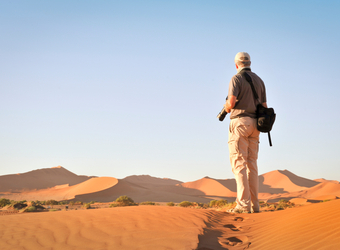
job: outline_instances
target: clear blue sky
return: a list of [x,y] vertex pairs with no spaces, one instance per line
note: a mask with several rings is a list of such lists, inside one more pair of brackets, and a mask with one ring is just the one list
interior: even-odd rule
[[0,175],[20,173],[40,168],[47,168],[60,165],[77,174],[123,178],[130,175],[146,174],[157,177],[165,177],[185,181],[192,181],[207,176],[220,179],[233,178],[229,162],[227,136],[229,119],[221,123],[215,118],[224,103],[230,79],[236,72],[233,60],[237,52],[246,50],[252,57],[252,69],[264,80],[267,90],[268,104],[276,109],[277,119],[272,132],[273,147],[269,147],[266,134],[260,134],[259,174],[278,169],[287,169],[298,175],[311,179],[320,178],[340,180],[339,135],[340,78],[338,74],[340,30],[339,1],[233,1],[226,0],[155,1],[10,1],[0,0],[0,159]]

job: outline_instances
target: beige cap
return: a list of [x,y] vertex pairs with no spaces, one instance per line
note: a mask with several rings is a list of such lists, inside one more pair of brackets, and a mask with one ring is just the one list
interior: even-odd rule
[[250,56],[247,52],[240,52],[236,54],[235,59],[235,63],[241,66],[250,66],[251,63]]

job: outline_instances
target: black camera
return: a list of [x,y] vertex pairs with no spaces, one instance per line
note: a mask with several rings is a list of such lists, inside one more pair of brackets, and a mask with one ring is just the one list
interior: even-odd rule
[[[228,113],[225,111],[224,106],[223,108],[217,116],[217,118],[220,120],[218,121],[223,121]],[[227,95],[226,100],[228,100],[228,96]]]
[[217,116],[217,118],[220,120],[218,121],[223,121],[228,113],[225,111],[224,106],[223,108]]

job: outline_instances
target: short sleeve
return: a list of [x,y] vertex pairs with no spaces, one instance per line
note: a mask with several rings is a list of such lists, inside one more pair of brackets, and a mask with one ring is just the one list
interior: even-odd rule
[[240,84],[239,79],[235,76],[233,76],[229,84],[228,96],[232,95],[237,97],[239,95],[240,91]]

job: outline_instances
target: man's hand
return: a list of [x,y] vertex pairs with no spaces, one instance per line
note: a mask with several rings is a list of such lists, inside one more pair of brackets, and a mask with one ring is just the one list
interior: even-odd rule
[[231,109],[233,109],[236,103],[236,96],[230,95],[232,96],[228,96],[228,98],[224,106],[226,112],[229,113],[231,112]]
[[224,108],[227,113],[230,113],[231,111],[232,110],[228,108],[227,104],[228,103],[224,104]]

